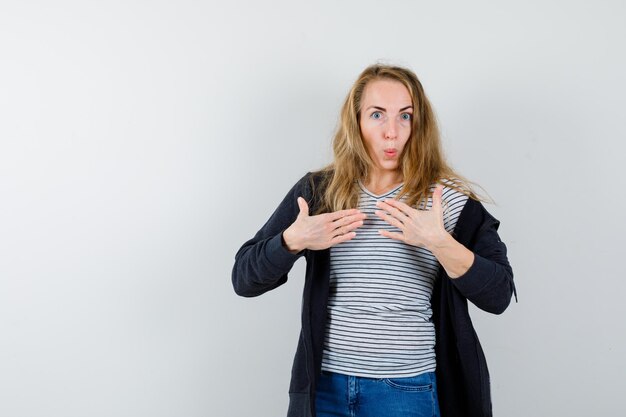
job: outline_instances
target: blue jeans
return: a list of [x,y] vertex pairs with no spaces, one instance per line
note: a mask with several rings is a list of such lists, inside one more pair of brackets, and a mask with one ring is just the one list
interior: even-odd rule
[[370,378],[351,376],[322,371],[318,381],[316,393],[316,417],[440,417],[437,395],[435,372],[428,372],[414,377],[392,378]]

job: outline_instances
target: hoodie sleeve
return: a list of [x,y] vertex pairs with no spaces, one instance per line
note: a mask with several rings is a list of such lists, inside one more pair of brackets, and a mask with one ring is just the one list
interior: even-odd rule
[[232,272],[232,283],[236,294],[246,297],[258,296],[283,284],[287,281],[288,273],[297,259],[304,253],[292,254],[283,246],[282,234],[295,220],[299,212],[297,198],[301,196],[309,201],[309,194],[307,186],[310,174],[307,174],[297,182],[287,194],[266,223],[256,234],[253,238],[244,243],[235,256],[235,262]]
[[507,309],[513,293],[517,297],[513,277],[513,272],[508,260],[506,245],[501,240],[497,232],[500,222],[484,210],[485,217],[483,222],[478,229],[475,242],[469,249],[473,251],[475,258],[473,263],[466,273],[459,277],[451,280],[454,286],[469,300],[482,310],[499,315]]

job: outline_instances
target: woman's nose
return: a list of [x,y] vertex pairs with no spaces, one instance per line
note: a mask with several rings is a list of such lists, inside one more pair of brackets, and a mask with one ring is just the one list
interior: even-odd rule
[[397,135],[396,123],[392,120],[390,120],[387,124],[385,134],[385,138],[388,139],[395,139]]

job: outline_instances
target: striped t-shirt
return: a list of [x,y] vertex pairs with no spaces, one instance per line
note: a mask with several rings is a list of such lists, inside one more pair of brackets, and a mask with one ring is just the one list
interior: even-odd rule
[[[430,299],[439,263],[432,253],[424,248],[416,247],[379,235],[378,230],[400,231],[375,215],[377,201],[393,198],[399,193],[402,185],[382,195],[374,195],[359,182],[361,191],[358,208],[367,215],[363,225],[356,230],[356,238],[330,248],[330,291],[328,303],[328,317],[322,362],[322,370],[351,375],[376,378],[391,377],[408,377],[435,370],[435,330],[431,318],[432,314]],[[444,227],[449,232],[453,231],[460,213],[468,197],[460,192],[444,186],[442,199],[444,204]],[[432,199],[428,199],[426,209],[432,208]]]

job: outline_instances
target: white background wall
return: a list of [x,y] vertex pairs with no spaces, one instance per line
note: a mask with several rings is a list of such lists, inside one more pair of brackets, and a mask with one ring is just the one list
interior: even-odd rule
[[256,299],[241,299],[233,293],[229,275],[237,248],[259,228],[298,177],[329,162],[331,138],[343,98],[362,68],[379,60],[409,66],[419,75],[437,112],[450,162],[463,174],[483,185],[498,204],[487,208],[502,221],[501,236],[508,245],[520,299],[501,316],[471,310],[490,365],[496,416],[625,415],[623,402],[626,342],[624,290],[624,170],[626,89],[625,72],[626,7],[622,1],[519,1],[515,2],[351,1],[54,1],[0,1],[0,415],[13,417],[188,416],[281,416],[286,412],[290,367],[297,340],[304,265],[298,262],[287,285]]

